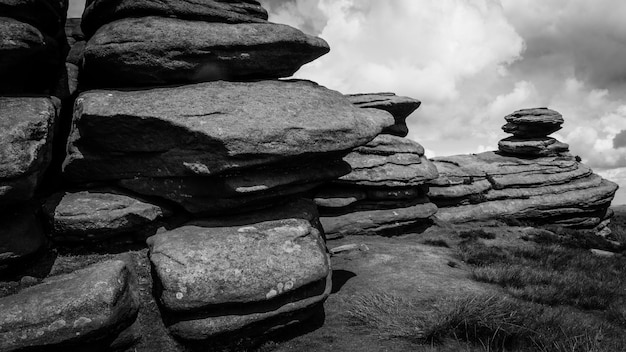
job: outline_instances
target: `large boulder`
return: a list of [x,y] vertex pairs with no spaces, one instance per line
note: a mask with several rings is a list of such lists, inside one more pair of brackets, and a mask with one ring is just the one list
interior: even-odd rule
[[0,97],[0,149],[0,207],[14,203],[31,199],[51,159],[53,134],[57,123],[58,107],[58,102],[46,97]]
[[303,65],[327,53],[330,49],[324,40],[307,35],[292,27],[271,23],[247,23],[231,24],[181,20],[173,18],[151,17],[121,19],[102,26],[88,42],[84,54],[84,79],[87,84],[100,87],[120,87],[202,82],[222,79],[237,80],[264,79],[289,77]]
[[158,234],[148,239],[150,254],[158,289],[157,296],[162,305],[169,329],[175,336],[187,340],[202,340],[242,334],[251,335],[262,334],[294,319],[294,314],[306,318],[306,312],[322,303],[330,292],[330,263],[322,235],[317,228],[316,211],[312,202],[292,204],[276,210],[240,217],[211,220],[198,220],[171,231]]
[[171,215],[171,211],[165,207],[131,195],[112,189],[96,189],[84,191],[57,193],[48,198],[43,206],[44,212],[50,225],[52,240],[59,242],[80,242],[99,241],[123,235],[135,238],[144,238],[154,233],[161,218]]
[[210,176],[251,167],[310,157],[344,153],[373,139],[383,128],[392,124],[394,120],[388,113],[376,110],[355,108],[339,93],[306,81],[279,81],[235,82],[217,81],[185,86],[137,91],[93,91],[84,93],[77,99],[72,131],[68,144],[68,154],[64,166],[64,174],[75,181],[125,179],[136,177],[167,177]]
[[0,351],[41,350],[76,350],[109,351],[111,345],[122,345],[131,341],[115,341],[123,336],[122,332],[134,323],[139,306],[137,294],[134,290],[134,278],[123,260],[108,260],[71,273],[47,278],[42,283],[25,289],[15,294],[0,299]]
[[392,114],[395,120],[395,124],[385,129],[382,133],[405,137],[408,133],[408,128],[406,124],[406,118],[418,108],[422,104],[419,100],[407,97],[398,96],[393,93],[368,93],[364,94],[352,94],[347,96],[350,101],[357,106],[363,108],[374,108],[384,110]]
[[163,0],[159,1],[149,0],[88,0],[83,15],[82,28],[87,36],[93,35],[99,27],[119,19],[130,17],[142,17],[149,16],[172,17],[183,19],[211,22],[232,23],[255,22],[265,22],[268,17],[267,11],[255,0],[234,1],[230,0],[207,0],[201,1],[181,0]]

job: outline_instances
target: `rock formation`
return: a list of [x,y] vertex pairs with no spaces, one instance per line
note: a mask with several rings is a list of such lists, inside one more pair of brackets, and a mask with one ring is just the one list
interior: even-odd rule
[[610,215],[607,210],[617,186],[596,175],[567,152],[567,145],[546,136],[560,128],[561,116],[546,109],[523,110],[508,116],[505,130],[515,135],[500,142],[500,152],[428,160],[421,145],[404,137],[409,133],[405,120],[421,102],[389,93],[344,95],[309,81],[284,79],[330,50],[324,41],[290,27],[267,22],[267,13],[256,0],[88,0],[82,20],[65,20],[66,0],[0,0],[0,237],[0,351],[127,351],[149,343],[142,335],[163,337],[143,350],[219,349],[224,344],[254,341],[317,317],[331,291],[332,270],[325,238],[353,234],[397,234],[406,229],[429,224],[440,206],[439,218],[457,221],[510,215],[537,222],[556,222],[570,227],[603,229]]
[[433,162],[439,171],[440,178],[429,182],[429,197],[439,206],[438,219],[454,222],[463,222],[482,219],[511,217],[538,224],[554,223],[573,228],[593,228],[603,235],[610,233],[606,227],[611,214],[609,207],[617,189],[617,185],[594,174],[590,168],[580,162],[568,152],[568,145],[548,136],[562,127],[563,119],[559,113],[545,108],[519,110],[505,117],[507,123],[503,126],[503,130],[514,135],[499,141],[499,151],[476,154],[433,158]]
[[[111,253],[124,246],[147,247],[145,263],[150,265],[161,324],[182,343],[236,342],[236,338],[252,339],[306,320],[321,308],[331,289],[330,261],[316,205],[300,198],[315,188],[352,171],[344,157],[394,124],[393,116],[382,110],[356,108],[344,95],[305,80],[280,80],[330,50],[325,42],[288,26],[267,22],[267,12],[255,1],[127,1],[87,0],[82,22],[60,18],[56,27],[71,47],[66,58],[64,80],[53,90],[60,98],[0,98],[0,113],[10,118],[0,121],[0,206],[5,211],[0,218],[0,269],[8,269],[12,263],[45,266],[36,259],[48,242],[66,252],[97,251],[97,256],[60,275],[39,274],[32,285],[0,298],[0,311],[13,313],[0,317],[0,350],[28,349],[119,350],[137,341],[139,294],[152,294],[135,288],[137,260],[122,260]],[[399,160],[408,157],[414,165],[422,162],[423,149],[416,147],[406,155],[378,142],[381,151]],[[28,19],[35,26],[40,19],[16,15],[9,25],[12,34],[37,36],[15,21]],[[400,176],[408,188],[420,182],[415,176]],[[0,6],[37,4],[41,1],[0,2]]]
[[420,102],[414,99],[397,96],[391,93],[361,94],[347,96],[355,105],[368,110],[372,108],[387,111],[394,116],[395,124],[387,128],[372,141],[348,154],[344,159],[352,168],[352,172],[318,189],[315,194],[315,200],[320,208],[321,220],[327,235],[332,237],[356,234],[393,234],[409,227],[425,223],[427,219],[436,213],[437,207],[429,201],[426,192],[425,183],[438,177],[437,169],[424,155],[424,148],[416,142],[402,137],[408,133],[405,122],[406,117],[419,107]]

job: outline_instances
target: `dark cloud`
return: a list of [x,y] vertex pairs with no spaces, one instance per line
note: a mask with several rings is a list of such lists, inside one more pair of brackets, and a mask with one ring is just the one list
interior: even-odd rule
[[[524,59],[513,65],[513,69],[527,73],[551,71],[553,77],[574,77],[596,88],[611,88],[620,87],[626,84],[626,27],[622,16],[626,11],[626,3],[612,0],[584,1],[551,1],[547,2],[503,0],[505,12],[525,41],[526,49],[523,55]],[[532,7],[537,11],[528,11]]]
[[613,142],[613,147],[617,149],[618,148],[626,147],[626,130],[623,130],[620,132],[614,137]]

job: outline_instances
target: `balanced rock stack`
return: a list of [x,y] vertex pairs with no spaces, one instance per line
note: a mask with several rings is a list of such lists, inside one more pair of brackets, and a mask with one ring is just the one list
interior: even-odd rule
[[[223,340],[243,335],[251,338],[309,318],[330,294],[330,263],[315,203],[299,198],[320,185],[351,172],[350,165],[341,159],[354,148],[364,145],[394,123],[392,116],[382,110],[357,108],[341,94],[308,81],[282,79],[330,50],[324,41],[290,27],[268,22],[265,10],[255,0],[184,1],[88,0],[81,25],[86,39],[79,87],[90,89],[77,96],[62,174],[70,188],[50,196],[43,206],[53,241],[66,245],[125,240],[147,241],[160,313],[171,334],[184,341],[198,342]],[[117,332],[130,325],[125,322],[116,324]],[[180,226],[180,217],[190,220]],[[125,314],[124,319],[134,319],[133,314]]]
[[424,155],[424,150],[420,143],[401,137],[407,133],[405,118],[420,106],[420,102],[414,99],[396,96],[390,92],[379,94],[361,94],[347,96],[354,104],[363,108],[373,108],[387,111],[393,114],[395,123],[386,129],[372,141],[348,154],[344,159],[352,167],[352,172],[319,188],[315,193],[315,200],[320,210],[322,223],[328,238],[356,234],[393,234],[414,226],[426,223],[430,217],[436,213],[437,207],[427,199],[425,183],[438,177],[436,168]]
[[519,110],[508,116],[502,129],[515,135],[499,142],[499,152],[493,152],[432,158],[440,174],[438,179],[431,181],[428,196],[439,206],[438,219],[454,222],[463,222],[493,218],[514,218],[537,224],[554,223],[573,228],[597,230],[600,235],[611,233],[606,226],[612,213],[609,208],[618,185],[602,178],[568,152],[568,145],[546,136],[559,129],[564,120],[558,112],[544,108]]
[[561,126],[564,121],[561,114],[555,111],[545,108],[538,108],[534,109],[525,109],[517,111],[505,117],[506,123],[502,128],[505,132],[513,134],[513,136],[501,140],[498,145],[500,152],[507,155],[522,157],[527,157],[550,156],[568,152],[569,146],[549,136],[548,135],[561,129]]

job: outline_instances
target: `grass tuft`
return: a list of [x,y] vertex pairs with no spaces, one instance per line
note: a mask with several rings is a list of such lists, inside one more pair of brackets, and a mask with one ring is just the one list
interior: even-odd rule
[[489,295],[468,295],[440,301],[433,304],[424,309],[424,305],[385,293],[370,293],[357,296],[352,302],[347,317],[352,326],[377,332],[383,338],[401,338],[417,344],[441,344],[447,340],[464,341],[491,351],[515,350],[520,351],[614,351],[626,341],[618,329],[601,321],[581,317],[581,314],[564,308],[552,308],[503,296]]

